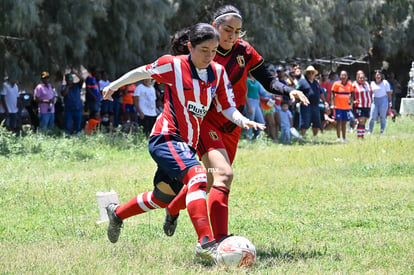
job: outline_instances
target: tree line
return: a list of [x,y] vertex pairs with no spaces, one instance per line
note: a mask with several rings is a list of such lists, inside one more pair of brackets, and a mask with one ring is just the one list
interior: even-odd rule
[[63,68],[77,68],[81,65],[94,65],[108,72],[111,77],[116,77],[136,66],[151,62],[157,57],[169,52],[170,37],[174,32],[198,22],[212,23],[212,14],[220,6],[230,3],[239,8],[243,15],[243,28],[246,33],[244,37],[270,62],[293,61],[297,58],[304,58],[310,61],[323,57],[352,56],[380,64],[381,60],[386,60],[397,69],[408,72],[409,66],[414,58],[412,47],[414,43],[414,5],[412,0],[375,0],[367,1],[345,0],[257,0],[253,1],[237,0],[232,1],[210,0],[201,1],[193,0],[35,0],[28,1],[18,0],[1,0],[0,35],[0,73],[16,75],[20,81],[36,81],[43,70],[54,72]]

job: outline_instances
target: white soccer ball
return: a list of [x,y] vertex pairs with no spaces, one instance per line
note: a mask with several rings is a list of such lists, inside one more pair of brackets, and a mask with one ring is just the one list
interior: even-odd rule
[[252,266],[255,261],[256,255],[256,250],[254,246],[247,238],[239,236],[231,236],[222,241],[218,247],[217,260],[219,265],[227,267],[248,267]]

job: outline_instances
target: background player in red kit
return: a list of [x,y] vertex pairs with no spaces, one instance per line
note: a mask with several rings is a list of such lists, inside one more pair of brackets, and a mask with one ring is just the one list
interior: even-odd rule
[[[227,119],[220,113],[212,107],[208,112],[202,126],[197,152],[210,175],[208,185],[210,187],[208,203],[210,219],[214,237],[218,242],[228,235],[228,200],[233,174],[231,165],[234,159],[241,132],[241,128]],[[267,91],[280,94],[289,95],[292,100],[296,97],[305,104],[310,103],[301,91],[295,90],[275,79],[265,67],[263,59],[250,44],[240,38],[242,23],[242,17],[240,11],[231,5],[227,5],[217,10],[214,16],[213,25],[220,34],[220,43],[214,60],[225,67],[233,87],[236,106],[240,112],[244,108],[247,90],[246,83],[248,71],[264,86]],[[167,208],[163,227],[166,235],[170,236],[174,234],[180,209],[185,209],[186,186]]]
[[168,55],[160,58],[152,64],[145,65],[131,71],[112,83],[103,90],[103,95],[107,99],[121,86],[148,78],[154,78],[158,83],[166,83],[164,111],[157,119],[149,138],[149,151],[158,166],[154,179],[154,190],[138,195],[123,205],[109,204],[107,210],[109,218],[108,237],[111,242],[117,242],[124,219],[158,208],[165,208],[182,188],[184,184],[188,186],[187,205],[188,212],[198,236],[198,243],[196,247],[196,254],[206,256],[215,260],[215,256],[217,244],[212,235],[207,212],[206,197],[207,174],[196,158],[195,151],[198,142],[201,123],[212,102],[217,109],[239,126],[244,127],[264,128],[264,125],[260,125],[245,118],[234,106],[232,89],[225,70],[222,66],[212,61],[217,49],[219,38],[219,34],[215,28],[208,24],[197,24],[190,30],[188,47],[191,55],[172,56]]

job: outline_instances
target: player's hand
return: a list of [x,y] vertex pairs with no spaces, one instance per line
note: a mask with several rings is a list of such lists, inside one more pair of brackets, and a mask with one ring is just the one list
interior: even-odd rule
[[107,87],[105,87],[102,91],[102,95],[104,100],[108,100],[113,101],[113,99],[111,95],[115,92],[113,90],[109,89],[108,85]]
[[309,100],[308,99],[303,93],[302,91],[296,90],[292,90],[289,94],[291,101],[293,102],[296,100],[294,99],[299,99],[302,104],[306,106],[310,104]]
[[242,128],[246,129],[247,131],[250,128],[252,128],[256,130],[258,129],[263,130],[267,129],[266,128],[266,126],[264,124],[258,123],[254,121],[249,120],[245,122],[244,122],[242,126]]

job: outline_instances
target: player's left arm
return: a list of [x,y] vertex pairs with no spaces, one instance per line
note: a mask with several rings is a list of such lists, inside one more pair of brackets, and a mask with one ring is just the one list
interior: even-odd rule
[[304,105],[308,105],[309,101],[307,97],[302,92],[282,83],[269,72],[263,62],[257,66],[253,67],[251,71],[252,75],[261,83],[266,90],[274,94],[288,95],[292,101],[299,99]]
[[231,107],[224,110],[222,110],[222,114],[229,120],[233,122],[235,124],[245,129],[253,128],[256,130],[258,129],[263,130],[266,128],[264,124],[258,123],[247,118],[242,114],[233,106],[231,106]]

